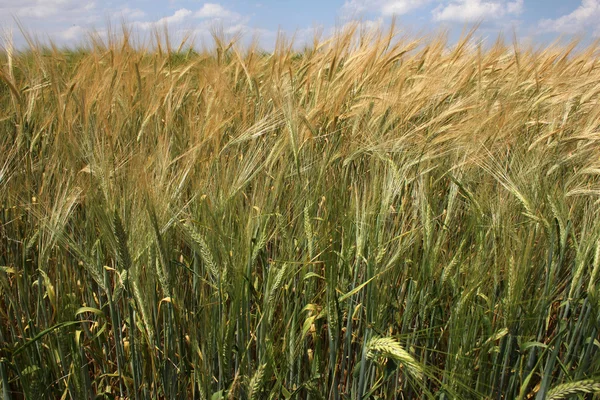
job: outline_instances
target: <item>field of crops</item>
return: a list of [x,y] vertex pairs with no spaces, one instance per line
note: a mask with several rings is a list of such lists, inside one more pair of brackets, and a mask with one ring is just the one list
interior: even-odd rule
[[592,398],[600,388],[600,224],[600,47],[569,45],[529,48],[500,41],[480,45],[475,32],[451,43],[443,35],[415,38],[388,31],[362,31],[356,25],[327,38],[317,37],[303,51],[281,36],[273,53],[232,42],[217,34],[212,50],[196,50],[188,43],[171,47],[167,32],[158,32],[146,48],[124,29],[105,39],[93,35],[85,47],[70,50],[35,44],[21,50],[5,45],[0,57],[0,388],[4,399],[112,398],[279,399],[543,399]]

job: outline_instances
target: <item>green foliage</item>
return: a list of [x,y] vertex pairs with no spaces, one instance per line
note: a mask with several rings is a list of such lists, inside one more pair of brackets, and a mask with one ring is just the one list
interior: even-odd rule
[[121,36],[91,37],[87,46],[72,51],[34,45],[21,53],[8,46],[0,61],[0,383],[4,397],[53,398],[445,398],[564,398],[598,391],[600,306],[597,288],[600,275],[600,115],[597,102],[600,86],[597,48],[552,47],[526,51],[500,43],[478,49],[471,34],[452,47],[442,37],[410,41],[391,32],[357,32],[355,26],[297,53],[282,37],[272,55],[216,37],[215,52],[171,48],[159,32],[152,47],[135,43],[125,28]]

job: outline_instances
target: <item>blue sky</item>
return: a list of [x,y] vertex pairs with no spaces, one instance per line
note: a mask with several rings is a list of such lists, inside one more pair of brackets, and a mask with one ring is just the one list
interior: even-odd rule
[[327,34],[353,20],[358,20],[367,26],[387,25],[394,15],[400,27],[408,32],[421,33],[439,29],[447,29],[456,35],[466,26],[480,21],[479,35],[494,38],[501,32],[511,35],[514,29],[521,40],[528,42],[546,42],[560,36],[580,35],[587,39],[600,37],[600,0],[319,0],[259,0],[253,1],[231,0],[213,0],[209,2],[194,0],[174,0],[158,1],[142,0],[118,1],[86,0],[0,0],[0,25],[2,32],[13,31],[16,43],[20,41],[14,18],[18,19],[27,30],[42,39],[50,37],[60,44],[74,44],[81,40],[91,28],[103,33],[107,20],[117,24],[123,17],[142,35],[151,31],[152,27],[166,25],[175,36],[183,32],[193,32],[199,41],[208,40],[211,27],[222,26],[226,34],[242,33],[246,39],[258,34],[264,48],[272,47],[278,30],[295,35],[299,44],[310,39],[316,27]]

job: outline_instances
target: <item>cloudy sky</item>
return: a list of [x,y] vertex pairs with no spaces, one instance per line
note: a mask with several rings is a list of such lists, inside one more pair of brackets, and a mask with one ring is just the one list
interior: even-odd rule
[[253,1],[231,0],[213,0],[206,2],[195,0],[165,0],[161,1],[141,0],[119,1],[86,0],[0,0],[0,32],[13,31],[17,44],[20,40],[16,20],[30,33],[35,33],[39,39],[50,38],[60,44],[73,44],[79,42],[91,28],[102,32],[111,20],[113,24],[125,19],[142,35],[153,27],[167,25],[171,32],[192,32],[201,39],[207,38],[210,28],[217,25],[223,27],[225,33],[233,34],[240,31],[246,38],[258,34],[264,47],[272,46],[278,29],[295,35],[298,42],[309,39],[316,26],[326,33],[352,20],[360,20],[367,24],[387,24],[394,15],[400,26],[410,32],[417,33],[443,28],[460,33],[461,29],[473,23],[481,23],[479,31],[482,36],[495,37],[501,32],[512,35],[513,29],[523,40],[544,42],[560,36],[580,35],[588,39],[600,36],[600,0],[303,0],[257,0]]

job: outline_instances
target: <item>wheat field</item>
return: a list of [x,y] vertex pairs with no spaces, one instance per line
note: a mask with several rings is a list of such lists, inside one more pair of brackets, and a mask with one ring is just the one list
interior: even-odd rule
[[92,34],[84,46],[70,49],[41,44],[29,36],[29,46],[17,49],[6,42],[0,57],[0,386],[4,399],[393,399],[544,399],[591,398],[600,388],[600,292],[600,47],[573,43],[535,48],[500,40],[482,43],[474,30],[452,43],[443,33],[413,38],[397,29],[365,30],[354,24],[328,37],[316,36],[302,51],[282,35],[271,53],[215,32],[213,48],[201,51],[190,42],[173,45],[167,31],[157,30],[152,38],[141,42],[125,25],[105,38]]

